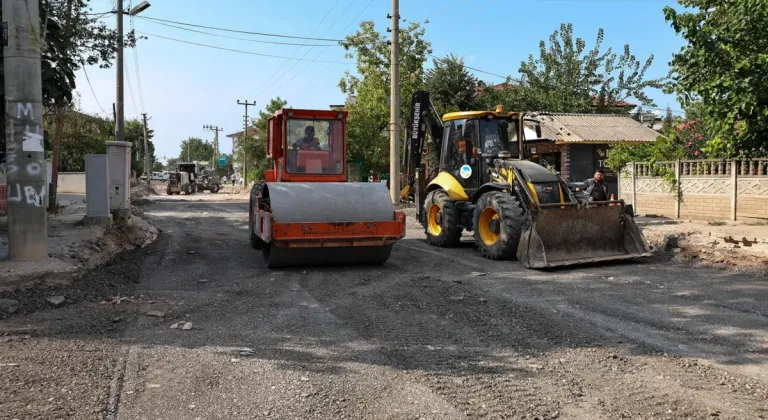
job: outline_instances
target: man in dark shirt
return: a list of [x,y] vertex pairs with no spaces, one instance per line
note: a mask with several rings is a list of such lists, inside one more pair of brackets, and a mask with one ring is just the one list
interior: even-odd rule
[[605,173],[603,169],[598,169],[595,173],[593,178],[589,179],[585,181],[586,186],[585,191],[586,195],[588,196],[590,201],[606,201],[610,198],[608,198],[607,184],[604,179]]
[[314,136],[315,130],[313,126],[307,126],[305,129],[305,136],[294,143],[294,147],[303,150],[321,150],[320,143],[319,139]]

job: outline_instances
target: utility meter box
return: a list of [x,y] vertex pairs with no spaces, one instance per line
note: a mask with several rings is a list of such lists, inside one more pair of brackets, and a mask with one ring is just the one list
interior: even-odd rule
[[107,164],[109,175],[110,209],[124,212],[130,215],[130,170],[131,142],[107,141]]

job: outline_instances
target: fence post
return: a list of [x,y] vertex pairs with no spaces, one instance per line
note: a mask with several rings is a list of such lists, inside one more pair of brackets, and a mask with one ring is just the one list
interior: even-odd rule
[[732,186],[731,195],[731,220],[736,222],[737,218],[738,191],[738,179],[739,165],[736,160],[731,160],[731,182]]
[[675,195],[675,203],[676,207],[675,212],[675,218],[680,220],[681,210],[681,170],[680,172],[681,162],[679,158],[675,162],[675,187],[674,191]]
[[631,183],[632,189],[631,194],[634,211],[635,215],[639,214],[638,213],[638,204],[636,198],[636,184],[635,163],[630,161],[629,166],[629,171],[631,178]]

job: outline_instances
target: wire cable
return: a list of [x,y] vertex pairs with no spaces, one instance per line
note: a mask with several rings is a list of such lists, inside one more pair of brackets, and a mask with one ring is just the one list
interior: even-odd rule
[[[134,111],[137,114],[139,114],[139,109],[136,105],[135,99],[134,95],[130,76],[130,72],[124,70],[124,74],[126,78],[129,94]],[[127,64],[125,59],[123,67],[124,67],[124,69]]]
[[[327,47],[302,69],[289,79],[278,87],[274,88],[268,91],[278,91],[284,87],[310,66],[314,62],[318,59],[327,48]],[[345,13],[349,10],[356,0],[352,0],[347,7],[336,19],[329,27],[326,31],[322,36],[324,36],[332,29]],[[281,76],[272,83],[272,87],[281,79],[291,71],[299,62],[294,62],[292,66],[287,70],[281,74]],[[310,47],[304,54],[301,58],[305,58],[314,47]]]
[[297,39],[320,41],[341,42],[342,40],[338,39],[318,38],[306,37],[287,35],[248,31],[231,29],[194,24],[169,20],[137,15],[136,18],[180,25],[229,32],[247,34],[264,36]]
[[96,95],[91,83],[85,66],[82,67],[84,73],[91,92],[98,106],[101,110],[106,116],[110,116],[109,115],[103,108],[100,104],[100,103]]
[[[355,23],[356,23],[362,14],[370,7],[374,0],[370,0],[365,6],[350,22],[341,32],[344,33]],[[306,87],[312,83],[321,75],[324,75],[330,70],[331,66],[330,64],[322,73],[317,74],[307,83],[301,87],[302,90]],[[315,58],[317,58],[325,52],[327,48],[319,53]],[[292,95],[299,89],[298,86],[296,89],[289,94]],[[300,73],[307,69],[309,65],[307,65],[303,70],[298,73]]]
[[227,36],[198,30],[175,25],[152,21],[146,21],[149,23],[160,25],[177,29],[217,37],[259,43],[280,45],[299,46],[316,46],[320,47],[325,46],[342,46],[339,44],[307,44],[287,42],[268,41],[238,37]]
[[[287,61],[282,64],[267,78],[263,84],[261,84],[254,94],[255,95],[259,94],[265,90],[269,85],[270,81],[279,73],[285,64],[287,64]],[[336,1],[323,18],[315,27],[311,32],[310,35],[314,34],[335,8],[341,0],[336,0]],[[299,51],[302,47],[299,47],[291,55],[292,59]],[[280,78],[276,79],[279,80]]]
[[[136,73],[137,87],[139,95],[139,100],[141,107],[142,114],[146,112],[145,104],[143,96],[143,90],[140,73],[140,68],[138,54],[137,50],[138,46],[138,42],[136,42],[133,47],[134,64]],[[134,20],[132,16],[130,20],[131,29],[135,32]]]
[[[268,54],[259,53],[248,51],[233,49],[211,45],[205,44],[182,40],[141,31],[135,31],[143,35],[152,36],[159,38],[187,44],[220,50],[234,52],[244,54],[266,57],[290,60],[307,61],[309,60],[300,60],[295,58]],[[349,62],[327,61],[316,61],[318,62],[338,64],[352,64]]]

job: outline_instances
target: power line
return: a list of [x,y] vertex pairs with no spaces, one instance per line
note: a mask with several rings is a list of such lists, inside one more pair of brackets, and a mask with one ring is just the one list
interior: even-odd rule
[[[306,65],[306,66],[293,76],[277,88],[272,89],[272,91],[278,91],[293,80],[300,74],[310,66],[313,62],[317,60],[327,48],[317,55],[314,60]],[[347,7],[336,19],[329,27],[326,31],[322,36],[324,36],[332,29],[345,13],[349,10],[356,0],[352,0]],[[288,74],[299,62],[294,62],[292,66],[278,78],[275,82],[279,81],[283,76]],[[301,58],[305,58],[314,47],[310,47],[304,54]]]
[[268,41],[222,35],[193,29],[160,22],[150,21],[146,21],[149,23],[155,24],[191,32],[203,34],[216,37],[260,43],[280,45],[297,46],[313,46],[311,47],[320,46],[342,46],[339,44],[305,44],[286,42]]
[[[265,81],[262,85],[260,85],[256,92],[256,94],[263,92],[265,88],[267,88],[269,83],[275,75],[279,74],[282,68],[287,62],[286,61],[277,68]],[[336,1],[326,14],[310,33],[310,35],[314,34],[335,8],[341,0],[336,0]],[[299,51],[301,47],[299,47],[292,53],[290,57],[293,58]]]
[[[140,68],[137,50],[138,46],[138,42],[136,42],[132,48],[134,57],[134,62],[136,74],[137,86],[141,108],[142,113],[146,112],[145,104],[143,96],[143,89],[141,81],[140,72]],[[135,33],[135,28],[133,16],[132,16],[130,22],[131,28]]]
[[[362,14],[370,7],[374,0],[370,0],[365,6],[350,22],[341,32],[345,33],[349,27],[356,23]],[[316,80],[318,76],[326,74],[331,67],[330,65],[321,73],[316,73],[314,77],[306,84],[302,88],[302,89],[310,84]],[[319,53],[315,58],[317,58],[325,52],[327,48]],[[299,73],[300,73],[307,69],[309,65],[305,66]],[[291,95],[296,92],[298,88],[291,92]]]
[[[124,71],[127,83],[129,94],[134,110],[134,111],[137,115],[140,113],[135,101],[132,85],[130,77],[130,72],[128,72]],[[127,64],[127,60],[124,60],[124,68]]]
[[[510,76],[504,76],[486,71],[472,67],[464,65],[465,68],[468,69],[481,73],[497,77],[502,79],[506,79]],[[446,60],[447,59],[440,58],[429,53],[429,57],[441,62],[445,62]]]
[[85,66],[82,67],[84,73],[91,92],[94,98],[94,99],[101,110],[104,114],[104,115],[109,116],[109,114],[104,110],[99,101],[92,86]]
[[[234,52],[244,54],[267,57],[290,60],[307,61],[307,60],[296,59],[291,57],[287,57],[246,51],[227,48],[205,44],[182,40],[175,38],[167,37],[155,34],[139,31],[135,32],[141,34],[182,43],[226,51]],[[328,61],[316,61],[322,63],[345,64],[352,64],[348,62]]]
[[223,28],[201,25],[175,21],[144,16],[136,16],[136,18],[156,21],[200,28],[216,30],[230,32],[264,36],[297,39],[320,41],[341,42],[342,40],[338,39],[318,38],[306,37],[287,35],[266,33]]

